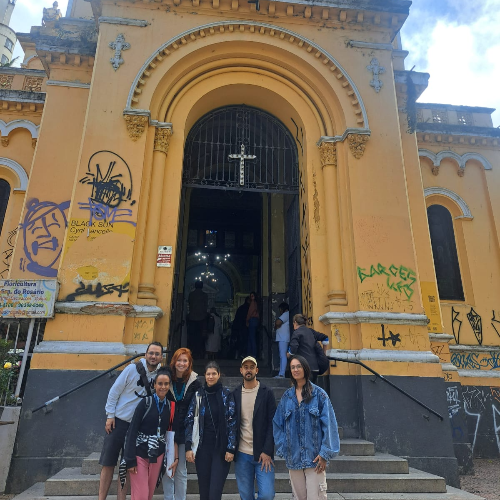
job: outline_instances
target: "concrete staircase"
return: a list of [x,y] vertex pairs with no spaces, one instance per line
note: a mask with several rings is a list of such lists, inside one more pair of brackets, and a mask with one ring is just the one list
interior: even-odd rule
[[[477,496],[447,486],[443,478],[410,468],[406,460],[392,455],[376,453],[373,443],[359,439],[344,439],[340,428],[341,445],[340,455],[330,462],[327,472],[328,500],[484,500]],[[13,499],[15,500],[97,500],[99,481],[100,467],[98,463],[99,453],[96,452],[84,459],[81,467],[63,469],[44,483],[38,483]],[[288,473],[283,459],[275,458],[275,480],[276,500],[290,500],[292,496]],[[224,487],[223,500],[239,500],[233,464]],[[198,483],[194,464],[188,464],[188,500],[198,500]],[[278,400],[291,382],[285,379],[261,379],[267,386],[272,388]],[[226,386],[235,387],[242,382],[240,377],[226,377],[223,382]],[[116,495],[117,479],[116,473],[109,494]],[[160,488],[153,500],[163,500]]]

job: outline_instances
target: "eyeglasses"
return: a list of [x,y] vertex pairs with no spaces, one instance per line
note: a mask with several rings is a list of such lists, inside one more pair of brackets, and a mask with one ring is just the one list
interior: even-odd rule
[[162,355],[161,353],[153,352],[149,352],[145,354],[148,355],[156,357],[161,357]]
[[303,368],[302,365],[293,365],[295,366],[290,366],[290,370],[295,371],[299,370]]

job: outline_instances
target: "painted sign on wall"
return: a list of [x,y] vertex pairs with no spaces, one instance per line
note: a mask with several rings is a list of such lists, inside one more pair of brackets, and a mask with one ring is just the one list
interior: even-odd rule
[[53,317],[58,285],[56,280],[24,280],[0,280],[0,317],[5,318],[46,318]]

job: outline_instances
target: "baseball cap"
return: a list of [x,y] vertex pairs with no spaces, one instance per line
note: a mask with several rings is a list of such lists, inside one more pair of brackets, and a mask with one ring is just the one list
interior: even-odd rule
[[243,365],[246,361],[250,361],[254,363],[257,367],[257,361],[254,357],[250,356],[247,356],[242,360],[241,365]]

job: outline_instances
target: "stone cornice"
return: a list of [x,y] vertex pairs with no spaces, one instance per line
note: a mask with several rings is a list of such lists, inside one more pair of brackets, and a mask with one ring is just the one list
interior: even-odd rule
[[470,137],[500,138],[500,129],[491,127],[483,127],[463,125],[455,125],[451,124],[418,122],[416,130],[420,133],[424,133],[468,137]]
[[156,306],[134,305],[135,304],[112,302],[78,302],[55,302],[55,313],[87,315],[107,315],[116,316],[139,317],[145,317],[158,318],[163,315],[162,309]]
[[428,351],[415,351],[393,350],[366,349],[356,350],[349,350],[331,349],[326,352],[326,356],[330,356],[347,361],[351,360],[354,361],[374,361],[399,362],[430,363],[439,363],[439,357]]
[[0,67],[0,74],[19,75],[31,76],[38,77],[47,77],[45,70],[28,69],[24,68],[8,67]]
[[324,325],[333,324],[357,324],[361,323],[382,324],[389,324],[408,325],[423,326],[428,324],[429,320],[425,314],[394,313],[388,312],[358,311],[356,312],[328,312],[320,316],[319,319]]
[[99,24],[105,23],[106,24],[115,24],[129,26],[146,27],[151,24],[147,20],[134,19],[119,17],[100,16],[98,19]]

